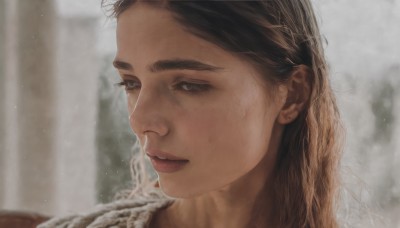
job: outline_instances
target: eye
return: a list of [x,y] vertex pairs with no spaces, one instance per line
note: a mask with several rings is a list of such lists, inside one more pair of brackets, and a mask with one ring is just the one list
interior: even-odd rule
[[210,85],[206,84],[195,83],[185,82],[179,82],[173,87],[176,89],[191,93],[197,93],[206,91],[210,89],[211,87]]
[[125,90],[128,91],[135,90],[141,87],[141,86],[140,82],[133,80],[124,80],[120,82],[115,85],[120,86],[126,87],[125,88]]

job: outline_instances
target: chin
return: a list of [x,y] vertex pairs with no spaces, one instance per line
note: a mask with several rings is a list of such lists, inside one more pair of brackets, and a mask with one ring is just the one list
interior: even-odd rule
[[192,192],[192,188],[195,186],[190,186],[190,188],[186,185],[181,185],[169,183],[166,183],[160,180],[159,181],[160,189],[161,189],[163,193],[169,197],[173,198],[186,199],[194,198],[198,196],[203,194],[205,192],[193,191]]

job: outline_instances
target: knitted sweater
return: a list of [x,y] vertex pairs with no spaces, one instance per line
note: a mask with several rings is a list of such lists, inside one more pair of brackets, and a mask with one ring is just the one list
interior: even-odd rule
[[170,205],[174,201],[164,198],[141,198],[137,199],[130,199],[120,200],[107,204],[97,206],[94,211],[84,214],[52,219],[38,226],[38,228],[107,228],[148,228],[154,214],[158,211]]

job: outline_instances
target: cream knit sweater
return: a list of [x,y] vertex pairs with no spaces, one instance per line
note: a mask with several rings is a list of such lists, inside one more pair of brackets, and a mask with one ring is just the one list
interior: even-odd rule
[[157,211],[170,205],[174,201],[170,199],[155,197],[150,198],[148,197],[139,197],[141,198],[119,200],[111,203],[97,206],[94,210],[88,213],[84,214],[52,219],[38,226],[38,228],[113,228],[148,228],[153,216]]

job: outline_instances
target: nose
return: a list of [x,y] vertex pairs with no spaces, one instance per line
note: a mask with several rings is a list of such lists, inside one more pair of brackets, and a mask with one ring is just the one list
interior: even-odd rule
[[140,137],[145,135],[149,133],[154,133],[159,136],[165,136],[169,133],[169,129],[167,123],[166,104],[161,95],[155,91],[146,91],[142,88],[139,95],[136,100],[130,99],[128,95],[129,106],[134,108],[130,108],[129,120],[132,131]]

